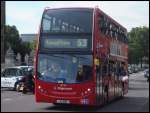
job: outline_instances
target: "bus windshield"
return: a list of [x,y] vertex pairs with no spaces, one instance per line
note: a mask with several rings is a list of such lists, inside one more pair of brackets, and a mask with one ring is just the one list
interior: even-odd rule
[[92,55],[76,55],[70,54],[72,55],[66,54],[39,54],[38,65],[38,79],[46,82],[63,83],[79,83],[87,81],[92,79]]

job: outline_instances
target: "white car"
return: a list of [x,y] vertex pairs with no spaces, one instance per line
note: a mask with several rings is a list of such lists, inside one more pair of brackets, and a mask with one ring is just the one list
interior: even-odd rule
[[33,66],[16,66],[22,69],[23,71],[27,72],[33,69]]
[[26,71],[22,71],[24,70],[22,68],[18,66],[19,67],[12,67],[4,69],[2,73],[1,74],[1,87],[5,87],[10,88],[16,90],[19,84],[19,80],[20,80],[24,77],[22,76],[26,76],[28,74],[24,72]]

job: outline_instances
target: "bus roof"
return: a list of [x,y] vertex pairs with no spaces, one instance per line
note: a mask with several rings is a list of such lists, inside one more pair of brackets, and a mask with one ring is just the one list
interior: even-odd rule
[[46,7],[45,10],[51,10],[49,9],[53,10],[60,9],[60,10],[62,9],[66,9],[73,10],[71,9],[80,10],[94,10],[94,8],[86,7],[68,7],[58,8],[54,8]]
[[105,13],[100,9],[98,7],[98,9],[100,12],[101,13],[105,15],[105,16],[111,20],[112,20],[112,22],[124,29],[126,31],[128,30],[124,27],[111,17]]
[[[59,8],[55,8],[45,7],[44,11],[48,10],[52,9],[50,10],[62,9],[66,9],[73,10],[71,9],[80,10],[94,10],[94,8],[88,7],[67,7]],[[101,10],[100,8],[96,7],[100,12],[101,13],[103,14],[115,24],[119,26],[126,31],[128,30],[124,27],[111,17]]]

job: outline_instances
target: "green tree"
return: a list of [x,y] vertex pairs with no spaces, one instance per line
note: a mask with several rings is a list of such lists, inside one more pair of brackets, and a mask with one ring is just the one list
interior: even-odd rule
[[24,58],[25,54],[29,54],[32,48],[30,47],[30,43],[28,42],[22,42],[21,38],[19,37],[19,33],[16,27],[15,26],[11,26],[7,25],[5,27],[5,54],[6,52],[10,45],[13,50],[15,54],[19,53],[21,54],[21,58],[23,62],[24,60]]
[[34,40],[34,41],[30,43],[30,48],[33,50],[35,50],[36,46],[36,40]]
[[19,33],[15,26],[11,26],[7,25],[5,27],[5,45],[4,43],[5,47],[5,54],[6,52],[10,45],[11,47],[15,53],[16,55],[18,51],[19,52],[18,44],[22,43],[21,42],[21,39],[19,37]]
[[22,57],[22,61],[24,61],[24,58],[26,54],[30,54],[31,48],[30,47],[30,43],[28,42],[21,42],[19,47],[19,51],[22,56],[21,59]]
[[141,68],[142,66],[142,59],[144,56],[148,58],[149,58],[149,28],[147,27],[135,27],[137,28],[133,28],[128,34],[129,42],[129,63],[133,63],[136,64],[141,63]]

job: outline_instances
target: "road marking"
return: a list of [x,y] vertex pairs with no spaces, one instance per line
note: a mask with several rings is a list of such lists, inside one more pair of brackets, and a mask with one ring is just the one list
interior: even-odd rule
[[3,99],[3,101],[12,101],[12,99],[10,98],[7,98]]
[[136,78],[140,76],[143,76],[143,72],[144,74],[143,70],[142,72],[134,73],[130,75],[130,78]]

